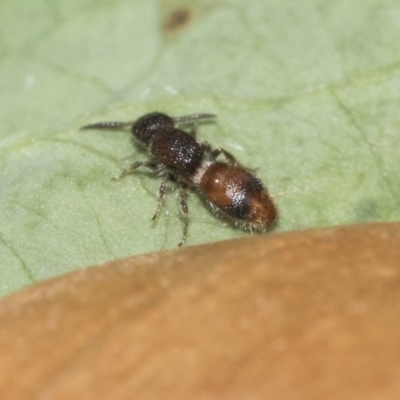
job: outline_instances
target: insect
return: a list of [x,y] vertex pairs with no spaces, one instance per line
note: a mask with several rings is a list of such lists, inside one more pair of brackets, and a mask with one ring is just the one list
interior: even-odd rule
[[[177,117],[172,117],[159,111],[144,115],[135,121],[121,122],[105,121],[84,126],[80,129],[122,130],[130,129],[135,139],[149,151],[150,160],[134,162],[121,172],[120,179],[140,167],[145,167],[155,173],[162,179],[158,191],[158,201],[152,220],[157,219],[166,195],[167,181],[173,182],[178,186],[180,207],[183,218],[183,234],[178,246],[183,245],[186,240],[188,228],[188,208],[186,199],[189,190],[195,189],[205,198],[215,212],[220,213],[244,229],[260,232],[266,231],[276,220],[278,215],[277,208],[261,181],[255,176],[251,170],[241,165],[232,154],[222,148],[213,149],[208,142],[197,142],[196,137],[196,127],[198,123],[214,120],[217,115],[209,114],[195,114]],[[189,125],[193,127],[188,133],[183,127]],[[225,162],[217,160],[221,154],[225,158]]]

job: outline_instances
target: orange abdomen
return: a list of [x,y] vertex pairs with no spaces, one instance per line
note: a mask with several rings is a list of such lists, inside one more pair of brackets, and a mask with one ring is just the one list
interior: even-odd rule
[[247,223],[253,228],[257,230],[264,230],[270,226],[277,218],[278,213],[275,204],[260,180],[248,171],[242,167],[219,162],[214,162],[207,167],[199,182],[199,186],[201,191],[211,204],[233,219],[242,222]]

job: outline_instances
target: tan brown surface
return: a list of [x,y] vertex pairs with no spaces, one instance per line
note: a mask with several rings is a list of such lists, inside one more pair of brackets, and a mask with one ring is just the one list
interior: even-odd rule
[[380,399],[400,399],[400,224],[382,225],[362,225],[353,227],[250,237],[238,240],[142,256],[80,271],[36,286],[4,299],[0,304],[0,399],[113,399],[308,399]]

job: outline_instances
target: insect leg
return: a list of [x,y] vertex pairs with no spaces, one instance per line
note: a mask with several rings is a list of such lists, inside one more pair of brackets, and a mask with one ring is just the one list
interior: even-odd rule
[[197,129],[196,131],[197,125],[196,123],[190,130],[188,133],[194,137],[195,139],[197,135]]
[[156,171],[158,166],[156,163],[145,161],[136,161],[123,170],[119,177],[115,178],[111,178],[114,180],[119,180],[131,173],[136,169],[142,166],[146,167],[152,171]]
[[223,148],[218,148],[214,150],[210,152],[210,154],[213,159],[216,160],[219,155],[222,154],[224,155],[227,160],[229,164],[233,165],[237,165],[238,163],[238,162],[234,156]]
[[200,145],[206,154],[211,154],[211,147],[210,143],[206,142],[202,142],[201,144],[200,142]]
[[170,178],[170,176],[169,175],[165,175],[162,180],[158,190],[158,201],[155,212],[154,213],[152,218],[150,219],[153,221],[157,218],[164,200],[166,195],[166,183]]
[[188,227],[188,208],[186,200],[187,196],[187,191],[185,186],[184,185],[180,185],[179,187],[179,191],[180,207],[183,217],[183,224],[184,222],[183,229],[183,234],[181,240],[178,245],[178,247],[182,246],[185,243],[187,235]]

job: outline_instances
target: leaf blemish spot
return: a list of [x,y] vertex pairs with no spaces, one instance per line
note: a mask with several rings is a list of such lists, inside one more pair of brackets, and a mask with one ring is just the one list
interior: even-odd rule
[[192,15],[191,11],[187,8],[179,8],[172,11],[166,18],[163,25],[163,30],[167,33],[175,32],[182,29],[189,24],[190,20],[192,19]]

